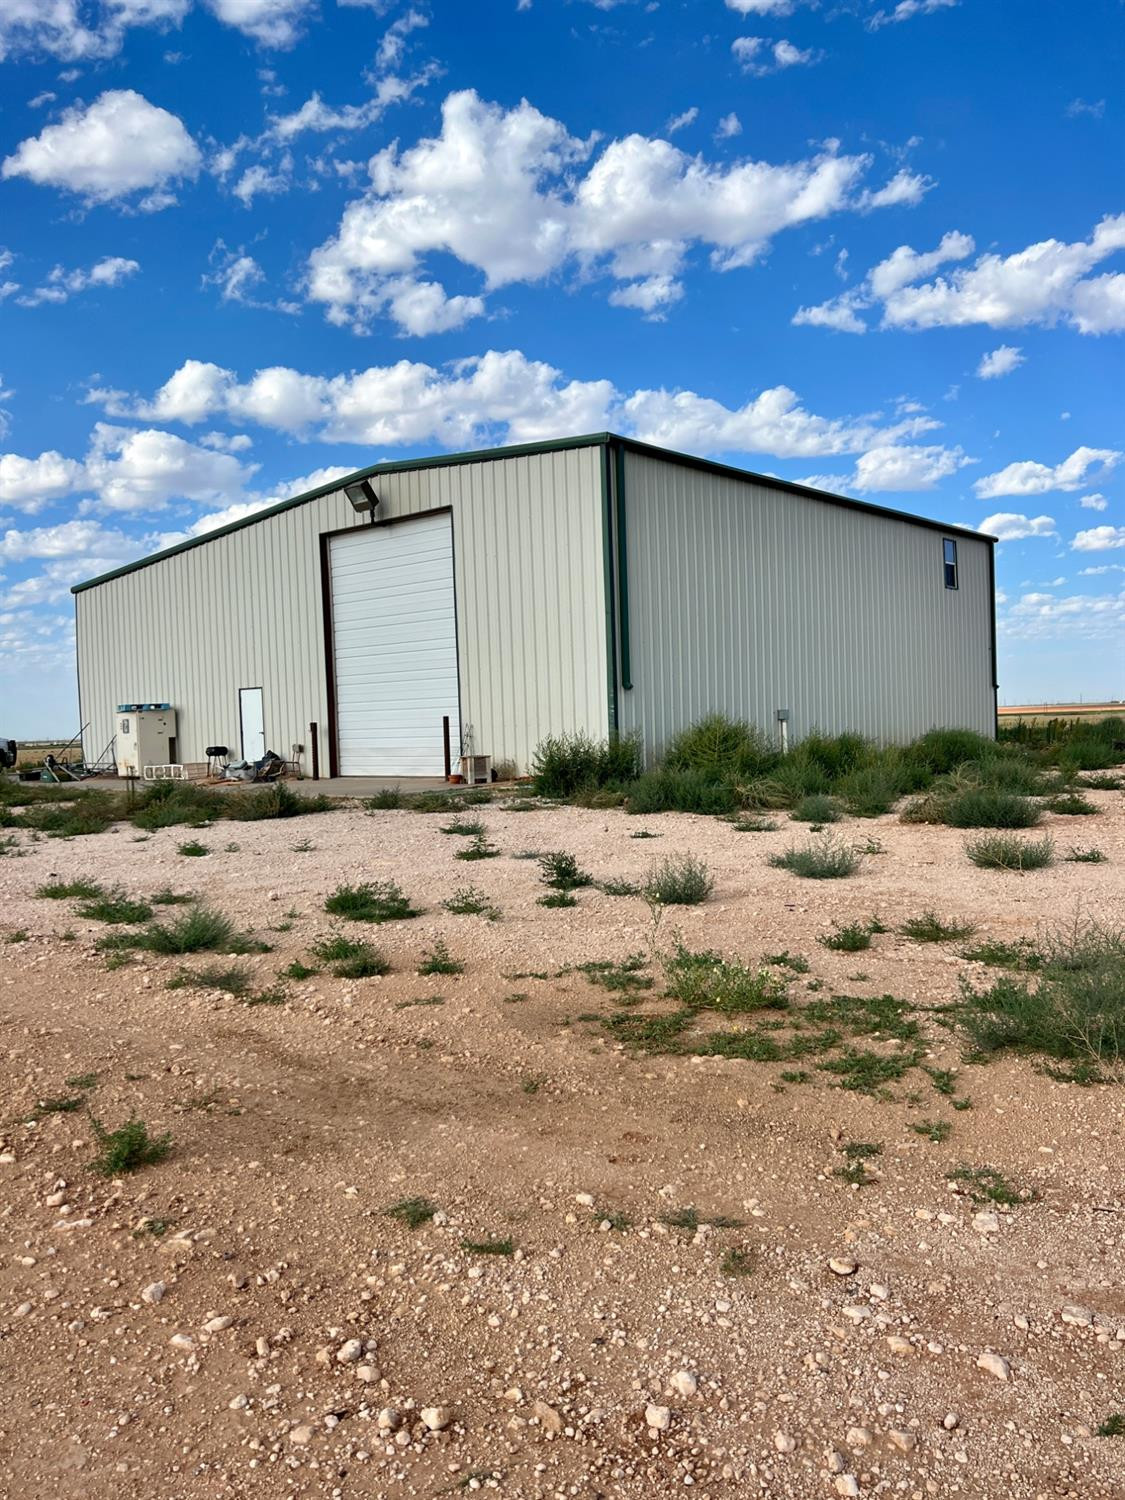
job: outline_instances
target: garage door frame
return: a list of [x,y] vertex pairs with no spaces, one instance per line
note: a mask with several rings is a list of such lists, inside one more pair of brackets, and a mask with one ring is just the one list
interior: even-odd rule
[[[332,540],[337,537],[376,530],[444,514],[450,518],[451,557],[454,607],[454,637],[457,677],[458,721],[463,728],[464,722],[461,684],[460,631],[459,627],[460,615],[457,593],[456,529],[454,524],[452,506],[447,505],[402,514],[375,521],[322,533],[320,537],[320,568],[327,712],[329,776],[339,777],[338,714],[336,686],[335,639],[332,602],[330,549]],[[451,746],[451,755],[456,764],[460,744]]]

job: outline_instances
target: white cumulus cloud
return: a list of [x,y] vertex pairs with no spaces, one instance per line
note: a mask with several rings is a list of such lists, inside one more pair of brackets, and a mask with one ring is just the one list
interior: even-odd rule
[[119,51],[127,26],[179,24],[191,6],[191,0],[99,0],[87,4],[82,0],[4,0],[0,7],[0,59],[18,54],[47,55],[69,62],[89,62],[107,58]]
[[140,271],[139,263],[131,259],[116,256],[103,258],[88,268],[78,268],[68,271],[59,265],[52,269],[43,284],[17,297],[16,301],[22,306],[33,307],[44,303],[55,304],[65,303],[74,295],[93,288],[113,288]]
[[859,456],[851,483],[852,487],[862,492],[887,491],[917,492],[931,489],[971,461],[959,447],[885,444],[874,447]]
[[1107,524],[1078,532],[1070,545],[1074,550],[1085,551],[1100,551],[1125,547],[1125,526],[1115,526]]
[[81,483],[84,471],[82,465],[52,450],[40,454],[37,458],[26,458],[14,453],[0,454],[0,503],[32,514],[48,502],[74,492]]
[[998,513],[987,517],[981,522],[979,528],[982,532],[996,536],[1001,542],[1033,538],[1054,537],[1058,535],[1055,519],[1044,514],[1033,518],[1017,513]]
[[1082,496],[1079,501],[1080,507],[1100,512],[1105,511],[1108,507],[1108,500],[1104,495],[1095,492]]
[[[947,233],[935,251],[920,253],[904,245],[870,271],[861,288],[817,307],[802,307],[793,322],[863,331],[868,325],[858,314],[881,304],[881,327],[918,331],[932,328],[981,325],[994,328],[1066,324],[1087,335],[1125,331],[1125,273],[1087,274],[1103,261],[1125,249],[1125,213],[1101,219],[1088,240],[1068,244],[1051,238],[1005,257],[991,252],[979,257],[972,266],[958,268],[929,281],[924,279],[945,262],[966,260],[976,249],[971,238],[958,232]],[[850,319],[839,311],[842,301],[850,308]]]
[[822,54],[815,49],[801,49],[786,39],[774,41],[757,36],[736,38],[731,46],[732,54],[742,70],[753,76],[762,76],[791,67],[810,65],[820,61]]
[[[118,393],[91,391],[89,400],[101,400],[111,414],[150,422],[196,424],[222,417],[239,424],[252,423],[299,437],[387,446],[431,442],[463,448],[479,441],[532,440],[616,427],[652,443],[706,453],[757,452],[784,458],[850,454],[906,443],[939,425],[924,414],[910,413],[887,422],[874,417],[832,418],[809,411],[792,389],[780,386],[761,391],[739,407],[730,407],[691,391],[645,388],[623,393],[606,380],[568,380],[558,369],[513,350],[493,351],[440,368],[408,360],[330,377],[306,374],[286,366],[265,367],[243,381],[231,370],[210,362],[186,361],[150,399],[128,401]],[[884,461],[884,474],[894,467],[901,481],[923,488],[964,460],[906,446]],[[876,462],[870,459],[863,473],[875,486]]]
[[171,499],[182,499],[207,502],[239,494],[257,466],[243,465],[235,457],[196,445],[170,433],[154,429],[130,430],[99,423],[95,428],[85,467],[87,484],[97,493],[101,505],[112,511],[146,511],[163,507]]
[[75,105],[57,123],[46,127],[39,136],[25,139],[3,163],[0,173],[4,178],[23,177],[35,183],[74,192],[93,204],[110,202],[147,190],[150,198],[139,206],[162,206],[171,200],[168,190],[175,181],[196,176],[202,159],[198,148],[177,116],[155,105],[131,89],[106,91],[89,106]]
[[237,29],[263,46],[289,48],[295,44],[301,33],[301,23],[312,10],[313,0],[205,0],[206,7],[221,21]]
[[774,16],[785,17],[792,13],[795,7],[795,0],[726,0],[726,6],[744,16],[751,15]]
[[[803,160],[777,165],[748,159],[720,165],[682,151],[668,141],[633,134],[604,144],[572,137],[562,123],[544,115],[525,101],[508,111],[467,90],[448,95],[443,105],[441,134],[405,149],[389,146],[370,160],[371,188],[346,207],[337,232],[309,257],[309,296],[324,306],[330,321],[362,329],[393,307],[386,285],[389,278],[433,279],[424,268],[428,255],[449,255],[484,279],[469,297],[514,283],[540,282],[571,265],[587,276],[605,275],[622,282],[677,274],[694,245],[707,248],[713,268],[723,271],[751,265],[782,230],[854,207],[852,193],[870,160],[826,148]],[[460,304],[465,317],[476,313],[476,303]]]
[[976,372],[979,379],[997,379],[1009,374],[1025,362],[1025,357],[1018,346],[1002,345],[981,357]]
[[960,0],[901,0],[889,10],[879,10],[868,21],[869,28],[875,31],[886,25],[901,23],[921,15],[927,15],[956,6]]
[[1032,461],[1018,461],[993,474],[983,476],[973,487],[982,500],[1008,495],[1034,495],[1057,491],[1073,491],[1083,488],[1111,470],[1123,455],[1119,451],[1081,446],[1055,467]]

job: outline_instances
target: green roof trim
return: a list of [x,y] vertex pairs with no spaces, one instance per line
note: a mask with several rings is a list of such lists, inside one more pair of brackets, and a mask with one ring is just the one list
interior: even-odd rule
[[946,534],[993,542],[997,540],[981,532],[821,490],[803,484],[668,449],[609,432],[602,432],[572,437],[454,453],[387,461],[354,471],[338,479],[262,509],[246,517],[74,585],[70,590],[75,595],[255,524],[270,517],[338,491],[359,479],[422,469],[455,466],[613,444],[640,455],[762,485],[807,498],[906,523],[922,526]]

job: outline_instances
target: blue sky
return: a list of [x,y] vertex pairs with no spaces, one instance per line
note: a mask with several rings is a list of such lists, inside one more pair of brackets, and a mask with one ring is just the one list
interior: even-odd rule
[[999,534],[1001,702],[1125,695],[1125,9],[1120,0],[1084,0],[1081,10],[1041,0],[415,0],[0,0],[0,731],[28,736],[76,729],[70,584],[347,470],[387,458],[608,428]]

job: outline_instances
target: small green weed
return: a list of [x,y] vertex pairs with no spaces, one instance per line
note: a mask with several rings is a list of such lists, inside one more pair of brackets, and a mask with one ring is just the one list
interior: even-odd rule
[[99,1149],[98,1154],[89,1165],[101,1175],[110,1178],[158,1163],[167,1157],[171,1149],[171,1134],[151,1136],[145,1122],[132,1115],[124,1124],[114,1131],[109,1131],[96,1119],[91,1117],[93,1133]]
[[68,1087],[84,1090],[91,1090],[97,1085],[99,1077],[98,1072],[89,1072],[82,1074],[70,1076],[65,1081]]
[[803,878],[818,879],[844,878],[854,873],[859,865],[859,857],[854,849],[830,835],[818,840],[812,841],[803,848],[792,847],[783,853],[771,856],[769,862],[773,867],[785,869]]
[[74,1112],[81,1108],[84,1101],[81,1096],[57,1096],[43,1099],[37,1102],[34,1113],[35,1118],[42,1118],[52,1114],[61,1114]]
[[921,915],[909,919],[902,924],[899,930],[902,935],[914,941],[922,943],[935,943],[946,942],[972,935],[977,930],[974,923],[945,922],[931,910],[926,910]]
[[1003,1205],[1014,1205],[1034,1200],[1035,1195],[1018,1189],[1006,1180],[1000,1172],[990,1167],[972,1167],[961,1165],[947,1174],[948,1180],[956,1185],[956,1190],[965,1194],[974,1202],[991,1202]]
[[870,948],[872,940],[872,929],[868,923],[853,922],[848,924],[837,924],[832,931],[819,937],[818,941],[824,946],[834,951],[847,952],[863,951]]
[[478,819],[463,819],[459,818],[448,824],[442,826],[440,831],[445,835],[460,836],[471,838],[483,837],[485,833],[485,825]]
[[973,947],[962,951],[962,958],[995,967],[1017,970],[1034,971],[1041,967],[1043,959],[1033,944],[1025,938],[1010,942],[997,939],[986,939]]
[[1070,853],[1065,856],[1065,862],[1099,864],[1107,862],[1107,857],[1102,850],[1096,848],[1084,849],[1072,848]]
[[720,1263],[720,1273],[729,1278],[737,1278],[752,1275],[757,1270],[758,1258],[754,1251],[732,1246],[724,1254]]
[[884,1095],[888,1084],[900,1081],[907,1071],[918,1062],[917,1052],[883,1054],[846,1048],[839,1055],[824,1059],[817,1064],[818,1069],[831,1073],[839,1080],[838,1085],[842,1089],[877,1096]]
[[418,966],[417,972],[420,976],[435,975],[457,975],[464,971],[464,963],[452,957],[444,940],[438,939],[432,947],[424,953],[422,962]]
[[456,850],[454,858],[465,861],[477,861],[499,857],[500,850],[488,840],[482,831],[474,836],[467,846]]
[[177,955],[210,950],[236,952],[243,946],[229,918],[222,914],[198,906],[177,921],[165,925],[155,924],[146,929],[137,945],[158,954]]
[[627,1215],[619,1211],[596,1207],[592,1215],[594,1222],[600,1226],[605,1224],[611,1232],[626,1232],[631,1226],[631,1220]]
[[134,925],[150,921],[154,909],[147,902],[130,899],[118,890],[102,894],[78,908],[78,915],[84,919],[98,921],[108,924]]
[[309,966],[299,960],[295,960],[280,972],[283,977],[297,981],[301,981],[312,977],[321,971],[316,967]]
[[763,963],[772,967],[785,967],[797,974],[806,974],[811,970],[808,961],[800,954],[791,954],[787,949],[778,953],[763,956]]
[[956,1071],[951,1069],[942,1069],[925,1065],[922,1065],[922,1071],[930,1078],[936,1092],[949,1098],[954,1095],[957,1075]]
[[712,1228],[736,1228],[744,1226],[744,1220],[717,1214],[711,1215],[703,1215],[692,1205],[663,1216],[660,1221],[670,1227],[682,1230],[694,1236],[703,1223]]
[[149,898],[152,904],[163,906],[192,904],[194,898],[191,894],[174,892],[170,889],[166,888],[155,893]]
[[412,1197],[402,1199],[384,1209],[384,1214],[406,1224],[410,1229],[415,1229],[432,1220],[437,1211],[437,1205],[425,1197]]
[[96,883],[84,880],[76,880],[68,882],[53,882],[39,886],[35,893],[37,897],[48,899],[80,899],[93,900],[101,897],[104,893],[102,887]]
[[548,886],[558,891],[567,892],[577,888],[589,886],[593,883],[592,877],[580,868],[574,855],[564,851],[554,851],[537,856],[540,867],[542,880]]
[[841,1149],[845,1157],[845,1165],[833,1169],[833,1175],[852,1186],[859,1187],[870,1185],[879,1179],[869,1172],[865,1164],[881,1154],[883,1149],[880,1143],[849,1141],[842,1144]]
[[365,942],[349,940],[341,934],[335,934],[311,944],[311,953],[323,962],[333,965],[332,972],[336,977],[352,979],[381,976],[390,972],[390,965],[382,954]]
[[482,915],[492,922],[500,919],[500,909],[487,898],[485,894],[472,885],[455,889],[451,896],[442,903],[444,909],[451,913],[461,915]]
[[285,990],[279,986],[275,986],[243,996],[243,1003],[250,1007],[275,1007],[287,1003],[289,997]]
[[664,960],[669,997],[678,1001],[689,1012],[711,1010],[727,1014],[735,1014],[767,1009],[785,1009],[788,1004],[785,981],[767,968],[752,968],[738,960],[726,960],[712,950],[692,952],[678,942],[672,954]]
[[235,997],[244,997],[251,989],[251,974],[243,964],[224,967],[213,965],[197,971],[180,970],[167,983],[167,989],[193,988],[204,989],[215,989]]
[[404,797],[398,786],[377,792],[365,800],[363,805],[370,811],[401,809],[404,805]]
[[1103,1438],[1110,1438],[1125,1437],[1125,1414],[1118,1411],[1109,1415],[1096,1429],[1096,1435]]
[[324,908],[329,914],[343,917],[348,920],[368,922],[377,924],[420,916],[420,909],[414,908],[398,884],[389,880],[355,885],[340,885],[325,901]]
[[605,894],[617,897],[627,897],[641,895],[641,887],[637,883],[622,879],[611,878],[598,883],[598,888]]
[[779,825],[775,820],[759,815],[747,814],[732,819],[730,825],[733,831],[741,833],[745,832],[760,833],[777,831]]
[[691,905],[703,903],[713,890],[713,880],[705,863],[690,854],[666,859],[651,869],[643,888],[645,899],[652,905]]
[[466,1239],[461,1240],[461,1249],[469,1254],[492,1256],[512,1256],[515,1251],[514,1241],[510,1238],[492,1238],[478,1241]]
[[539,898],[537,904],[550,909],[575,907],[579,904],[570,890],[555,890]]
[[1047,799],[1046,805],[1049,811],[1059,815],[1080,816],[1098,815],[1099,809],[1086,798],[1079,794],[1072,792]]
[[822,794],[811,794],[800,799],[793,809],[791,815],[794,820],[821,825],[837,822],[842,817],[841,809],[833,797]]
[[9,944],[20,944],[29,941],[30,937],[30,933],[24,929],[16,929],[7,934],[5,941]]
[[210,851],[208,847],[198,840],[189,840],[177,846],[177,853],[184,857],[200,857],[208,855]]
[[952,1130],[952,1125],[948,1121],[937,1119],[911,1122],[910,1129],[933,1143],[941,1143],[947,1140]]
[[986,1055],[1005,1050],[1043,1055],[1059,1063],[1080,1064],[1091,1070],[1120,1069],[1125,1057],[1125,928],[1076,919],[1073,923],[1041,933],[1037,944],[1038,968],[1033,982],[1008,973],[981,992],[965,983],[958,1018],[977,1052]]
[[643,972],[647,964],[644,954],[634,953],[619,961],[590,961],[576,967],[592,982],[612,992],[629,993],[650,990],[654,982],[651,976]]
[[1022,840],[1007,834],[994,834],[970,840],[966,847],[966,853],[971,862],[981,868],[1020,872],[1048,867],[1054,863],[1055,854],[1053,841],[1049,836],[1033,841]]

